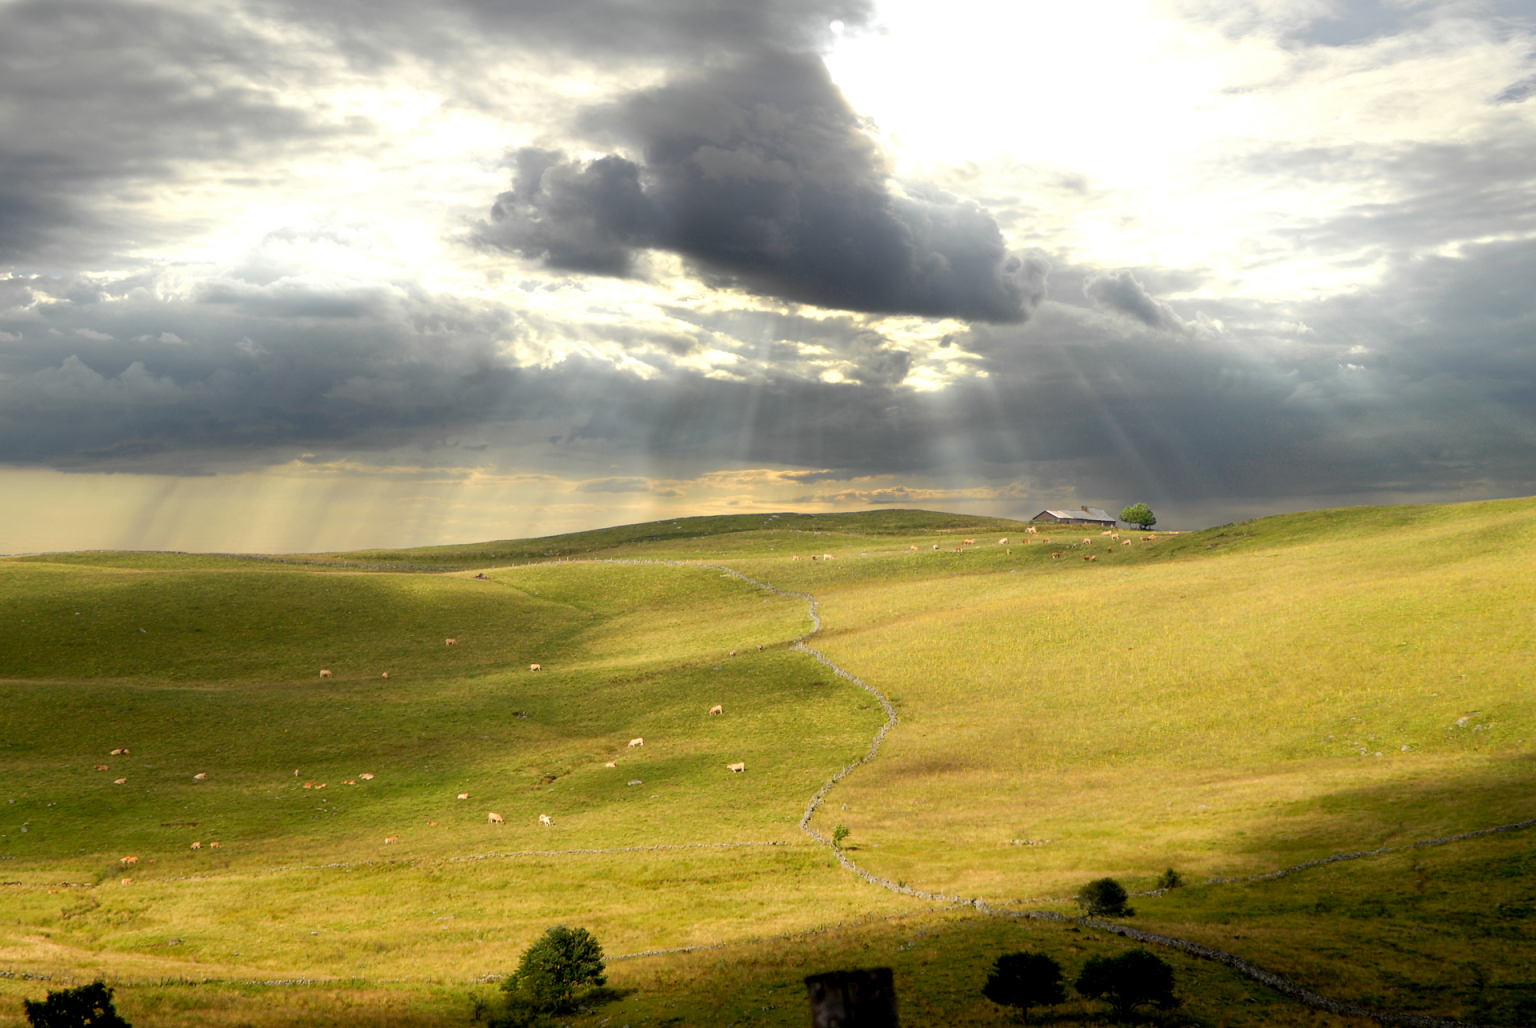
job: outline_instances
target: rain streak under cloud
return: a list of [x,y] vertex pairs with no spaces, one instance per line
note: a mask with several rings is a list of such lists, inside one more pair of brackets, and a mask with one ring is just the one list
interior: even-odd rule
[[99,0],[0,2],[0,551],[105,546],[284,550],[508,537],[692,513],[901,505],[1026,517],[1047,505],[1150,503],[1164,522],[1192,527],[1275,510],[1354,503],[1472,499],[1536,491],[1536,21],[1528,5],[1502,2],[1122,3],[1090,12],[1050,3],[936,5],[813,0],[635,5],[610,0],[169,4]]

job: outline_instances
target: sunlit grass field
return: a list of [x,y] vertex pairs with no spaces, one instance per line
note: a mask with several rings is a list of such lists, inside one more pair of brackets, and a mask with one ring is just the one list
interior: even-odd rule
[[[1350,1002],[1513,1023],[1519,1002],[1536,999],[1527,914],[1536,917],[1536,831],[1390,854],[1251,885],[1200,885],[1337,853],[1406,843],[1536,817],[1536,690],[1532,690],[1536,501],[1451,506],[1310,512],[1186,534],[1070,532],[924,512],[698,518],[541,540],[267,560],[187,555],[79,554],[0,559],[0,972],[0,1025],[45,986],[20,974],[117,980],[124,1006],[153,1024],[467,1024],[475,980],[506,971],[526,943],[557,920],[592,928],[611,955],[725,945],[613,963],[623,1003],[588,1014],[688,1024],[805,1024],[802,975],[839,966],[891,964],[916,1023],[1005,1023],[976,991],[999,947],[1039,946],[1069,963],[1128,944],[1056,925],[948,911],[859,882],[796,828],[807,798],[866,749],[885,716],[873,699],[788,644],[811,629],[805,605],[708,568],[595,560],[707,561],[818,599],[826,628],[811,644],[892,698],[902,719],[878,757],[834,788],[816,824],[850,826],[849,853],[863,868],[915,887],[1014,909],[1055,908],[1086,879],[1110,873],[1140,891],[1172,865],[1192,886],[1135,900],[1141,927],[1217,945]],[[1224,970],[1182,959],[1186,1021],[1319,1024],[1319,1016]]]

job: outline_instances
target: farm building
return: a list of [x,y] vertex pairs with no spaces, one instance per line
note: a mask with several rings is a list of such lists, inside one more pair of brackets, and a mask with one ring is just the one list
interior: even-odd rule
[[1031,521],[1073,525],[1088,525],[1112,528],[1117,524],[1117,520],[1101,508],[1083,506],[1078,510],[1060,510],[1048,509],[1036,515]]

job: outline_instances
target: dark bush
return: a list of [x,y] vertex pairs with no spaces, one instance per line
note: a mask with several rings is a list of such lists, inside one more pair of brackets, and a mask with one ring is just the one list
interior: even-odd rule
[[1127,892],[1116,880],[1106,877],[1089,882],[1078,891],[1076,900],[1089,916],[1128,917],[1134,915],[1134,910],[1127,905]]
[[1128,1020],[1135,1006],[1150,1003],[1162,1008],[1177,1006],[1179,1001],[1173,994],[1174,976],[1172,967],[1145,949],[1135,949],[1116,957],[1093,957],[1086,962],[1074,985],[1075,989],[1086,997],[1106,1000],[1112,1007],[1118,1020]]
[[1182,887],[1184,884],[1184,878],[1179,872],[1170,867],[1164,871],[1157,881],[1157,888],[1167,890]]
[[600,944],[586,929],[556,925],[524,952],[518,968],[502,985],[513,1006],[542,1013],[569,1011],[578,988],[606,985],[604,958]]
[[1027,1024],[1027,1011],[1030,1006],[1047,1006],[1063,1002],[1066,996],[1061,982],[1062,969],[1054,959],[1040,953],[1012,953],[999,956],[981,992],[986,998],[999,1005],[1018,1008],[1022,1018]]
[[24,1014],[32,1028],[132,1028],[115,1010],[112,999],[114,991],[99,980],[92,984],[64,990],[48,992],[45,1000],[39,1001],[23,1000]]

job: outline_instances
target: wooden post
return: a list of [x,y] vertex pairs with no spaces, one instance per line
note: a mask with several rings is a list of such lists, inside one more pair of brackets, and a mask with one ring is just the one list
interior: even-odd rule
[[899,1028],[896,999],[890,967],[832,972],[805,978],[812,1011],[812,1028]]

